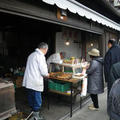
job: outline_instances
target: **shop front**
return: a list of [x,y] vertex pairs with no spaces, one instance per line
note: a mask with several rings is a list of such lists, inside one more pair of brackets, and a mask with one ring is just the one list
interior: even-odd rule
[[[38,21],[14,15],[7,14],[5,13],[1,13],[2,18],[1,21],[1,52],[0,50],[1,56],[1,60],[0,64],[1,68],[1,78],[4,80],[9,80],[13,82],[14,83],[15,91],[15,99],[16,109],[21,112],[29,114],[30,110],[29,106],[28,106],[26,94],[23,88],[22,87],[22,82],[26,63],[27,57],[36,47],[38,43],[42,42],[46,42],[49,46],[49,50],[47,55],[45,56],[47,57],[51,55],[52,53],[57,52],[62,52],[60,51],[66,52],[66,59],[70,59],[72,57],[79,59],[86,57],[82,54],[84,53],[85,55],[85,50],[82,45],[84,42],[81,37],[82,37],[82,34],[90,34],[90,33],[67,27],[50,23],[41,21]],[[70,102],[71,102],[70,93],[67,94],[67,96],[63,96],[54,94],[50,94],[49,109],[48,111],[48,108],[47,103],[48,105],[47,94],[47,90],[46,88],[47,84],[45,84],[45,91],[43,94],[43,102],[42,111],[46,118],[50,120],[54,119],[58,119],[65,116],[65,115],[69,115],[70,111],[71,111]],[[76,96],[75,95],[73,99],[74,105],[72,102],[72,110],[74,110],[81,106],[79,105],[80,101],[80,95]],[[70,92],[70,87],[69,85],[67,91]],[[70,44],[66,45],[67,40],[68,40]],[[56,111],[58,111],[55,115],[54,112]],[[9,18],[9,22],[7,21]]]
[[[65,52],[67,57],[64,59],[70,62],[74,57],[74,64],[77,59],[79,64],[82,60],[89,61],[90,59],[88,55],[88,51],[93,48],[97,48],[101,50],[101,55],[104,55],[104,52],[102,48],[106,45],[104,41],[105,40],[104,33],[103,25],[101,25],[85,18],[74,14],[68,11],[67,12],[67,16],[63,11],[62,15],[58,6],[51,6],[47,4],[42,1],[37,1],[36,3],[32,0],[24,2],[25,1],[14,0],[11,2],[7,0],[0,0],[0,17],[1,15],[0,24],[0,55],[1,59],[0,66],[1,71],[0,73],[2,79],[10,78],[10,80],[14,83],[15,91],[15,97],[16,109],[21,112],[26,113],[25,117],[30,113],[30,109],[27,103],[27,99],[25,91],[22,87],[22,81],[26,64],[27,56],[33,51],[34,51],[37,46],[40,42],[46,42],[49,46],[49,50],[46,56],[47,59],[52,53],[58,52]],[[71,115],[71,106],[73,111],[80,108],[81,101],[80,92],[78,90],[78,94],[72,97],[71,95],[74,91],[69,88],[71,88],[67,83],[68,90],[63,89],[56,92],[64,92],[61,94],[55,94],[52,91],[49,95],[49,102],[48,99],[48,90],[49,86],[48,82],[45,82],[45,91],[43,94],[43,101],[42,112],[47,120],[57,120],[66,116]],[[80,86],[82,81],[76,81],[77,84],[78,82]],[[84,96],[82,102],[86,101]],[[68,92],[67,95],[63,95],[64,93]],[[49,103],[49,110],[48,107],[48,101]],[[69,67],[74,68],[70,65]],[[66,68],[67,70],[71,70]],[[73,64],[73,62],[70,63]],[[53,79],[55,78],[50,78]]]

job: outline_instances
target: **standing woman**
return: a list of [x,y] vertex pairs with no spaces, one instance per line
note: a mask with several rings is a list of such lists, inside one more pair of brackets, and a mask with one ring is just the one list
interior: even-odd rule
[[98,110],[99,108],[98,98],[98,94],[99,94],[104,92],[104,88],[103,73],[103,59],[104,58],[100,57],[100,53],[99,50],[98,50],[94,48],[92,50],[87,53],[89,54],[91,59],[90,66],[88,68],[86,72],[88,76],[88,86],[87,90],[89,94],[90,92],[90,96],[92,100],[93,104],[92,104],[87,107],[91,110]]

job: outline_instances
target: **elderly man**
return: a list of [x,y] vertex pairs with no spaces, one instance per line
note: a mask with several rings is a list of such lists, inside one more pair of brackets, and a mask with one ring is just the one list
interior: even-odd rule
[[32,53],[29,56],[27,60],[27,63],[25,72],[23,82],[23,86],[27,89],[28,99],[29,106],[32,108],[33,114],[33,119],[36,120],[44,120],[44,118],[43,117],[39,115],[39,111],[42,103],[41,95],[41,91],[42,93],[44,88],[43,77],[47,77],[49,76],[48,71],[48,70],[45,58],[45,54],[46,54],[48,50],[48,46],[47,44],[42,42],[42,43],[39,44],[37,49]]

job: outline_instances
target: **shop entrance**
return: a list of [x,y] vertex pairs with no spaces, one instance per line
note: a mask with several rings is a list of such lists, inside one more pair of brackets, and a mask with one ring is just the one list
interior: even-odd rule
[[[0,21],[0,77],[5,78],[11,78],[12,76],[12,80],[15,85],[15,98],[16,106],[17,110],[28,114],[30,113],[30,109],[28,105],[26,93],[24,89],[23,89],[21,85],[23,76],[23,74],[19,75],[21,74],[17,75],[16,72],[20,69],[21,69],[25,68],[28,55],[35,50],[37,46],[40,42],[44,42],[48,43],[49,47],[48,54],[47,52],[46,58],[51,54],[55,52],[55,33],[61,31],[61,27],[58,25],[47,23],[48,22],[39,21],[18,16],[16,16],[8,14],[0,13],[1,18]],[[58,114],[51,116],[51,110],[48,110],[47,106],[46,105],[47,103],[46,96],[44,93],[43,98],[43,104],[42,111],[48,120],[59,117],[59,118],[64,115],[63,113],[59,115]],[[12,72],[11,70],[12,68]]]
[[[24,17],[17,16],[8,14],[0,13],[1,18],[0,21],[0,65],[2,69],[0,69],[1,77],[8,77],[11,75],[6,75],[6,73],[10,72],[11,68],[16,72],[17,69],[25,67],[27,58],[30,53],[35,49],[40,42],[44,42],[48,43],[49,47],[48,54],[47,52],[46,58],[50,55],[55,52],[60,52],[61,49],[69,52],[68,57],[72,57],[72,55],[77,55],[74,57],[81,57],[83,51],[85,54],[85,49],[82,50],[82,45],[86,42],[83,36],[84,36],[83,31],[78,34],[79,32],[78,31],[80,30],[74,31],[73,29],[73,35],[70,34],[72,30],[68,30],[69,28],[67,30],[67,34],[64,33],[66,33],[66,29],[63,30],[62,26],[49,23],[26,18]],[[67,97],[56,96],[52,95],[52,101],[51,105],[52,105],[50,110],[47,109],[47,104],[45,94],[43,96],[43,105],[42,110],[44,114],[48,120],[53,120],[58,119],[64,116],[69,113],[69,98]],[[16,94],[16,106],[18,110],[28,113],[30,109],[27,104],[27,100],[26,95],[24,89],[20,86],[18,85],[22,83],[17,82],[18,86],[15,86]],[[63,37],[71,37],[73,38],[68,40],[72,43],[69,44],[72,46],[66,46],[64,45],[64,41],[62,41]],[[77,108],[79,105],[79,101],[76,101],[76,104],[74,104],[74,108]],[[22,77],[18,78],[18,81],[21,81]],[[77,99],[78,100],[80,98],[74,98],[75,100]],[[73,48],[75,48],[75,52],[74,50]],[[16,85],[16,81],[14,81],[15,83]],[[60,34],[55,34],[58,33]],[[66,102],[61,102],[64,101]]]
[[[44,42],[48,43],[49,47],[49,50],[47,55],[46,56],[46,57],[55,52],[55,32],[61,28],[55,26],[54,24],[50,24],[45,22],[33,20],[17,16],[15,16],[7,14],[0,13],[1,18],[0,21],[0,56],[6,59],[2,61],[5,62],[6,62],[7,59],[7,65],[16,66],[22,66],[26,64],[26,59],[29,54],[35,49],[40,42]],[[1,65],[5,64],[6,66],[6,63],[4,63],[0,62]],[[9,62],[8,60],[9,58]]]

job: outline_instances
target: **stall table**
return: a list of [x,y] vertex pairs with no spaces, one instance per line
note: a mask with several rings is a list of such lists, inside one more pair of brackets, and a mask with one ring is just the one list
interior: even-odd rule
[[[51,92],[57,94],[68,96],[70,96],[70,100],[71,98],[70,103],[70,117],[72,117],[72,108],[73,96],[78,94],[78,93],[74,93],[72,92],[73,90],[73,84],[75,84],[82,81],[84,79],[78,79],[74,78],[68,79],[60,79],[52,77],[51,76],[48,80],[49,82],[50,79],[54,81],[59,81],[67,83],[70,83],[70,91],[71,91],[69,95],[68,93],[55,90],[48,89],[48,110],[49,108],[49,92]],[[81,100],[82,102],[81,95],[80,97],[80,109],[81,107]],[[79,93],[79,94],[80,94],[80,90]]]

